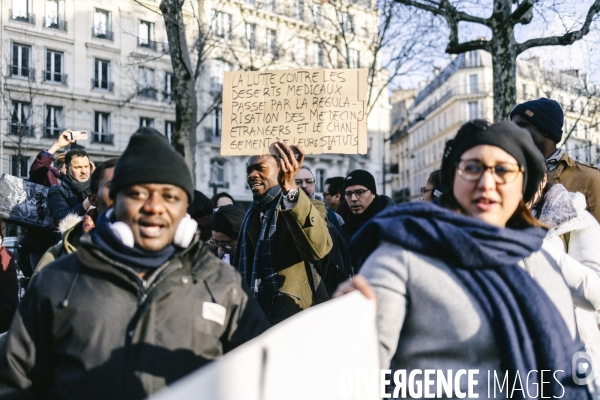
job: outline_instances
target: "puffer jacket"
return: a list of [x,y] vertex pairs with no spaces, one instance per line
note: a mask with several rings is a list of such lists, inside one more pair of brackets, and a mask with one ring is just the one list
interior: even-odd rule
[[[579,336],[584,343],[586,351],[596,360],[597,365],[600,365],[600,331],[596,322],[597,316],[600,309],[600,244],[600,225],[592,215],[586,209],[586,199],[582,193],[570,193],[562,184],[554,184],[548,190],[544,197],[543,205],[538,218],[550,228],[546,238],[569,256],[583,265],[575,266],[571,261],[569,269],[563,268],[563,274],[572,291],[575,306],[575,314]],[[596,382],[600,377],[600,370],[596,368]]]
[[69,187],[68,182],[69,179],[65,178],[60,184],[51,187],[48,193],[47,199],[48,209],[53,220],[56,225],[69,214],[74,214],[82,216],[86,213],[83,203],[86,196],[79,196]]
[[239,345],[257,336],[269,327],[265,316],[253,298],[249,298],[236,271],[212,255],[199,241],[198,235],[187,249],[177,251],[170,260],[154,272],[148,280],[143,279],[131,268],[110,259],[85,234],[77,251],[50,264],[33,279],[8,334],[7,351],[2,363],[2,382],[6,385],[0,393],[0,397],[16,394],[51,399],[143,399]]

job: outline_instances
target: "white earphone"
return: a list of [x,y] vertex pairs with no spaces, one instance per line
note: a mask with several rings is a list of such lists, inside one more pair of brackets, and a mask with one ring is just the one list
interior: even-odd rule
[[[181,248],[186,248],[191,244],[198,227],[198,223],[188,214],[186,214],[179,223],[175,232],[173,240],[173,244]],[[133,248],[135,244],[133,233],[130,227],[125,222],[117,221],[110,224],[110,227],[112,231],[122,242],[125,246]],[[114,209],[110,209],[107,213],[107,218],[111,218]]]

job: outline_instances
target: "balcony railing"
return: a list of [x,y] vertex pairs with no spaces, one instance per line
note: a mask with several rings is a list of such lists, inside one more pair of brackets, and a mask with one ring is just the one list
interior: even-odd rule
[[34,25],[35,25],[35,16],[34,14],[18,12],[14,13],[12,9],[10,9],[9,12],[9,18],[13,20],[28,23]]
[[43,138],[47,138],[54,139],[58,138],[61,132],[64,131],[64,128],[53,127],[49,126],[44,126],[43,137]]
[[67,32],[67,22],[63,20],[59,20],[58,18],[48,17],[49,16],[45,17],[45,27],[48,28],[55,29]]
[[98,132],[92,132],[92,142],[97,143],[113,144],[113,140],[114,136],[112,133]]
[[25,124],[17,122],[13,122],[9,121],[8,124],[8,131],[10,135],[20,136],[24,136],[33,137],[34,135],[34,129],[33,125]]
[[156,51],[157,47],[157,42],[151,40],[140,38],[138,38],[138,47],[148,48],[153,50]]
[[168,42],[164,43],[162,43],[162,49],[163,53],[168,54],[170,54],[170,47]]
[[98,27],[92,27],[92,37],[108,40],[112,41],[113,39],[113,32],[107,29]]
[[157,97],[157,90],[154,88],[148,87],[144,87],[146,88],[138,88],[138,92],[137,93],[139,97],[147,98],[152,99],[156,99]]
[[172,92],[170,92],[162,91],[163,101],[168,102],[174,102],[176,99],[176,97],[174,93]]
[[10,68],[10,73],[11,77],[14,77],[25,78],[29,80],[35,80],[35,70],[34,68],[18,66],[19,65],[11,65]]
[[43,78],[44,82],[55,83],[65,85],[67,85],[67,76],[66,74],[62,74],[50,71],[43,71]]
[[111,92],[113,91],[113,82],[111,82],[103,80],[97,80],[93,79],[92,78],[91,83],[92,90],[99,90]]

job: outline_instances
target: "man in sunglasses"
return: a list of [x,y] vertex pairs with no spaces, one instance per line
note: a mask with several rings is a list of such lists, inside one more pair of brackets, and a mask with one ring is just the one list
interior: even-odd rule
[[381,211],[386,208],[394,205],[392,199],[383,195],[377,195],[375,179],[372,174],[365,170],[356,170],[348,174],[345,180],[344,187],[344,197],[350,208],[352,214],[347,218],[345,223],[342,227],[342,234],[347,243],[349,243],[353,235],[368,221]]

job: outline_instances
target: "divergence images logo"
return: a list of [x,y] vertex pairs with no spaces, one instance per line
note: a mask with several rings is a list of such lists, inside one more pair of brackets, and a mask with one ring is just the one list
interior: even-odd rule
[[586,385],[594,380],[597,367],[593,358],[585,352],[581,351],[574,354],[572,361],[572,374],[573,380],[576,384],[581,385]]

